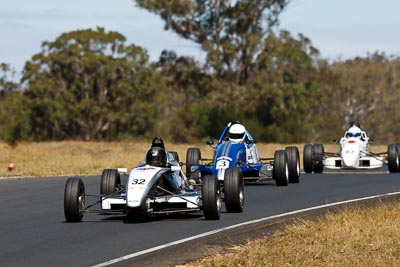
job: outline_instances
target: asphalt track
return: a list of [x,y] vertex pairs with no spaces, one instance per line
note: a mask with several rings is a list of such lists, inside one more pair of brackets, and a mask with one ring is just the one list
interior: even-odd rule
[[[221,228],[257,219],[331,203],[400,191],[400,174],[388,174],[385,170],[366,172],[338,172],[319,174],[301,174],[300,184],[291,184],[286,187],[277,187],[273,181],[245,187],[246,200],[244,213],[238,214],[223,213],[220,221],[205,221],[201,213],[184,216],[175,216],[149,222],[135,223],[126,223],[123,216],[107,216],[96,214],[86,214],[82,223],[65,223],[63,211],[63,193],[67,177],[0,179],[0,208],[1,212],[0,227],[0,266],[91,266],[145,250]],[[98,194],[100,177],[82,177],[88,194]],[[184,243],[176,246],[186,246]]]

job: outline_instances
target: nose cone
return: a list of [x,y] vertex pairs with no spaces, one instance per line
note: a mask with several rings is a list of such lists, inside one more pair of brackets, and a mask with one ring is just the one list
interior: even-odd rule
[[342,153],[341,153],[344,166],[345,167],[355,168],[358,167],[359,149],[358,145],[355,143],[346,143],[342,149]]

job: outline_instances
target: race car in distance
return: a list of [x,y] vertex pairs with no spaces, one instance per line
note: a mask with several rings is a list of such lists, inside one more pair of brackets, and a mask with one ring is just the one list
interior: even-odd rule
[[350,126],[343,137],[339,140],[335,140],[335,142],[339,143],[340,149],[339,153],[325,152],[323,144],[305,144],[303,152],[303,168],[306,173],[322,173],[324,168],[333,169],[369,169],[380,168],[387,164],[388,168],[391,173],[400,171],[400,154],[400,144],[389,144],[387,151],[379,153],[374,153],[370,152],[370,140],[365,131],[361,130],[359,122],[355,121]]
[[299,183],[300,169],[299,151],[297,147],[293,146],[286,147],[286,150],[277,150],[274,154],[274,158],[260,158],[255,141],[245,127],[237,121],[228,123],[222,132],[216,145],[211,141],[206,142],[214,149],[214,155],[212,159],[202,158],[200,148],[195,147],[187,149],[186,166],[187,176],[199,182],[205,182],[210,177],[217,177],[223,187],[223,192],[231,187],[230,183],[227,179],[233,175],[240,176],[241,189],[243,192],[243,187],[244,181],[258,181],[274,179],[277,186],[286,186],[290,183]]
[[[67,222],[81,222],[85,212],[94,212],[102,214],[112,214],[121,213],[126,214],[127,219],[146,218],[177,212],[194,212],[203,211],[206,220],[216,220],[220,218],[221,204],[221,191],[218,179],[212,176],[207,177],[201,187],[191,185],[183,172],[179,163],[176,159],[178,155],[174,152],[165,152],[164,144],[161,138],[157,137],[153,139],[151,147],[147,153],[145,161],[131,170],[125,184],[121,182],[121,174],[127,174],[127,168],[111,169],[106,169],[102,172],[100,184],[100,195],[85,195],[85,187],[81,178],[73,177],[67,180],[64,193],[64,213]],[[237,211],[237,207],[240,203],[234,202],[239,198],[238,194],[239,190],[233,186],[225,194],[230,198],[224,201],[228,211]],[[86,197],[94,197],[95,201],[87,206]],[[93,209],[100,203],[100,209]]]

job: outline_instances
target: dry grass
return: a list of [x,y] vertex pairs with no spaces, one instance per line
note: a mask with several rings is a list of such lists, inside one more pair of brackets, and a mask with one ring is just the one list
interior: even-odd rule
[[337,266],[400,266],[400,204],[382,204],[377,207],[368,209],[354,208],[348,208],[338,214],[329,214],[317,222],[305,221],[300,221],[294,225],[288,226],[286,230],[278,232],[272,236],[245,245],[232,248],[233,253],[214,255],[193,263],[185,265],[186,267],[209,266]]
[[[127,167],[131,168],[144,159],[146,151],[147,151],[151,142],[93,142],[66,141],[58,142],[21,143],[14,147],[11,147],[4,143],[0,143],[0,177],[13,176],[38,176],[61,175],[92,174],[99,174],[105,168]],[[188,147],[201,147],[202,157],[211,158],[213,153],[211,148],[204,144],[175,144],[167,142],[165,147],[170,151],[178,151],[181,161],[185,162],[186,152]],[[286,145],[276,144],[265,144],[259,143],[257,146],[261,157],[273,157],[275,150],[284,149]],[[337,152],[338,145],[333,144],[324,146],[326,151]],[[16,163],[16,170],[8,173],[7,169],[9,163]],[[379,151],[383,151],[387,148],[382,146],[375,149]],[[299,145],[301,159],[302,155],[303,144]]]
[[[38,176],[61,175],[94,174],[99,174],[105,168],[111,168],[124,167],[131,168],[144,159],[150,143],[138,142],[92,142],[67,141],[63,142],[21,143],[14,147],[12,147],[0,142],[0,177],[9,176]],[[171,150],[176,150],[181,156],[184,151],[186,153],[186,145],[170,145]],[[11,172],[7,170],[9,163],[16,163],[16,170]]]

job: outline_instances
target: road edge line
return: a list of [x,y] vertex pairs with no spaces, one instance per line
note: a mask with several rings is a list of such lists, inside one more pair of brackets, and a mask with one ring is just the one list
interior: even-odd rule
[[103,267],[111,265],[149,253],[170,247],[176,245],[191,241],[225,231],[248,225],[284,217],[301,213],[319,209],[351,203],[361,201],[379,198],[392,196],[400,194],[400,192],[394,192],[390,193],[383,194],[360,198],[352,199],[343,201],[335,202],[328,204],[320,205],[307,208],[284,213],[261,218],[225,227],[217,229],[200,234],[190,237],[174,241],[168,243],[144,250],[130,254],[117,258],[98,264],[91,266],[94,267]]

